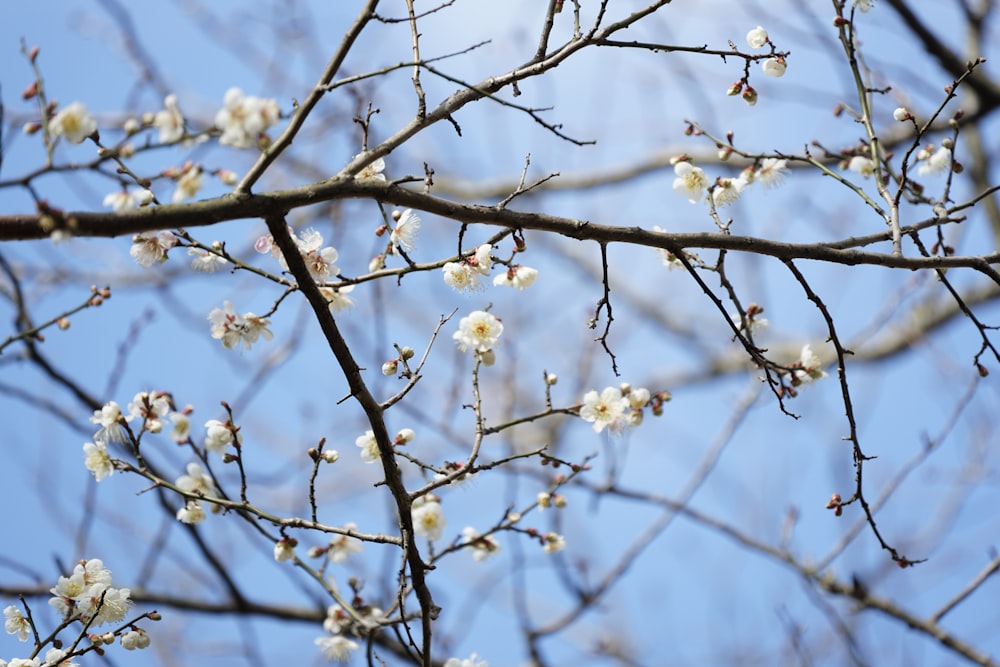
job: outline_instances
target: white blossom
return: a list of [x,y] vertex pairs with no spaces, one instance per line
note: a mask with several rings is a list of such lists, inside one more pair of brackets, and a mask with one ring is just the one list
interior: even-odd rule
[[237,148],[250,148],[257,147],[262,136],[268,128],[277,122],[280,117],[280,109],[275,99],[263,99],[252,96],[246,96],[240,88],[229,88],[224,97],[224,106],[215,115],[215,124],[222,132],[218,142],[223,145],[230,145]]
[[566,542],[563,536],[554,532],[548,532],[543,537],[543,553],[550,554],[564,550],[566,546]]
[[327,300],[329,308],[332,312],[336,312],[349,309],[354,306],[354,301],[348,294],[354,290],[355,285],[343,285],[337,288],[327,287],[321,287],[320,291]]
[[747,183],[743,178],[720,178],[711,191],[712,202],[716,206],[724,206],[735,202],[740,196]]
[[271,322],[266,318],[260,317],[251,312],[240,315],[236,314],[231,302],[225,300],[223,309],[213,309],[207,317],[212,324],[211,333],[213,338],[221,340],[224,347],[230,349],[242,342],[247,351],[262,335],[265,340],[273,339],[273,333],[267,328]]
[[242,434],[237,430],[235,437],[232,429],[227,424],[213,418],[205,423],[206,435],[204,442],[205,449],[209,452],[215,452],[222,456],[226,447],[235,441],[242,444]]
[[99,482],[114,473],[114,464],[108,452],[104,442],[99,442],[95,443],[84,443],[83,448],[85,455],[85,467],[92,472],[96,481]]
[[130,254],[141,267],[150,268],[153,264],[166,262],[167,252],[179,243],[177,238],[171,231],[161,231],[159,232],[146,232],[134,235],[130,249]]
[[619,388],[608,386],[600,394],[595,390],[588,391],[584,396],[579,415],[583,419],[588,422],[593,422],[593,430],[598,434],[606,427],[616,430],[624,426],[623,417],[629,408],[628,399],[624,396]]
[[814,353],[810,345],[806,344],[802,349],[800,354],[800,358],[795,365],[798,369],[794,371],[794,378],[799,383],[806,384],[822,378],[827,377],[827,373],[822,369],[822,363],[818,356]]
[[516,288],[521,291],[532,284],[537,277],[538,271],[533,268],[520,265],[512,265],[504,272],[494,277],[493,284],[496,286],[507,286]]
[[357,643],[340,635],[319,637],[315,640],[315,644],[320,647],[321,652],[326,659],[332,662],[344,663],[348,662],[353,651],[358,650],[359,646]]
[[442,267],[443,277],[446,284],[459,291],[476,291],[480,286],[480,274],[468,264],[464,262],[448,262]]
[[164,392],[137,392],[127,407],[128,412],[127,421],[142,419],[144,429],[154,433],[160,432],[165,424],[165,419],[171,410],[169,395]]
[[140,628],[133,628],[128,632],[121,636],[120,642],[122,647],[127,650],[145,649],[150,645],[151,640],[147,632]]
[[216,487],[213,479],[204,469],[200,463],[196,462],[192,462],[187,465],[186,469],[187,473],[177,478],[175,485],[184,492],[197,494],[209,497],[218,497],[219,493]]
[[865,178],[869,178],[874,174],[875,164],[870,158],[858,155],[851,158],[848,164],[848,169],[859,174]]
[[152,125],[159,130],[159,142],[165,144],[175,142],[183,137],[184,133],[184,119],[178,107],[176,95],[170,94],[165,97],[164,102],[164,109],[157,112],[154,117]]
[[770,76],[778,78],[783,76],[787,68],[787,61],[782,57],[773,57],[764,61],[761,66],[764,74]]
[[415,246],[416,238],[420,228],[420,218],[414,213],[412,209],[407,209],[400,214],[397,210],[392,216],[396,222],[395,226],[390,235],[390,241],[394,248],[409,252],[413,250]]
[[463,534],[465,538],[465,543],[469,545],[472,551],[472,556],[475,561],[481,562],[498,553],[500,549],[500,543],[491,535],[481,535],[472,527],[467,527],[463,529]]
[[705,172],[688,161],[685,160],[675,163],[674,170],[677,177],[674,181],[673,188],[677,193],[688,197],[690,203],[698,203],[701,199],[708,186],[708,180]]
[[4,609],[5,623],[5,631],[12,635],[16,634],[19,641],[23,642],[27,640],[31,634],[31,625],[27,618],[22,614],[20,609],[13,605],[9,605]]
[[135,191],[119,190],[108,194],[103,201],[103,205],[110,207],[116,212],[122,212],[136,209],[140,207],[148,204],[154,199],[154,195],[148,188]]
[[760,182],[767,187],[773,187],[779,185],[787,171],[787,159],[771,158],[764,158],[756,170],[754,176],[755,180]]
[[124,418],[119,404],[111,400],[103,406],[90,417],[90,422],[100,425],[100,429],[93,435],[94,442],[124,444],[127,440],[127,433],[122,423]]
[[[351,554],[363,552],[363,543],[362,541],[348,535],[338,534],[330,541],[327,553],[329,560],[334,563],[343,563],[349,558]],[[344,529],[353,531],[357,529],[357,525],[352,522],[344,524]]]
[[196,197],[198,192],[202,186],[202,171],[200,166],[194,166],[189,168],[177,179],[176,188],[172,197],[172,203],[178,203],[187,199],[192,199]]
[[191,268],[197,271],[207,273],[213,273],[228,265],[228,260],[218,254],[209,251],[194,247],[189,247],[187,253],[193,257],[191,264]]
[[749,32],[746,37],[746,41],[751,48],[760,48],[766,45],[768,41],[768,33],[762,26],[758,26]]
[[54,136],[64,136],[70,143],[79,144],[98,129],[96,121],[90,114],[85,105],[79,102],[74,102],[59,111],[49,122],[49,131]]
[[360,448],[362,460],[366,463],[374,463],[379,460],[380,456],[377,441],[372,430],[368,430],[361,436],[356,439],[355,444]]
[[952,153],[950,149],[945,147],[941,147],[929,155],[926,159],[921,161],[916,173],[920,176],[924,176],[943,172],[947,170],[951,167],[952,159]]
[[[383,158],[379,157],[361,170],[357,175],[356,178],[361,179],[370,179],[384,182],[386,179],[385,175],[382,173],[385,167],[385,163]],[[354,155],[355,159],[361,155]]]
[[468,659],[462,659],[454,657],[449,658],[444,664],[444,667],[489,667],[489,663],[485,660],[479,659],[477,653],[472,653]]
[[425,536],[431,541],[439,539],[447,522],[443,514],[441,506],[434,496],[423,496],[413,502],[412,516],[415,534]]
[[461,351],[464,352],[470,349],[475,352],[485,352],[491,350],[496,345],[503,330],[502,322],[490,313],[483,311],[475,311],[460,320],[458,331],[453,334],[453,338]]

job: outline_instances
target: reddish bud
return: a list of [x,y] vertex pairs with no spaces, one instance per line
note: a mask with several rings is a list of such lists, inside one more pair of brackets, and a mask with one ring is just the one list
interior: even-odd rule
[[849,24],[849,20],[842,16],[839,15],[834,17],[833,25],[838,28],[843,28]]
[[27,100],[34,98],[38,93],[38,81],[34,81],[26,87],[22,92],[22,99]]
[[35,62],[40,52],[40,47],[36,45],[32,47],[29,53],[29,59],[31,63]]
[[981,378],[982,377],[986,377],[990,374],[988,370],[982,363],[977,363],[977,370]]

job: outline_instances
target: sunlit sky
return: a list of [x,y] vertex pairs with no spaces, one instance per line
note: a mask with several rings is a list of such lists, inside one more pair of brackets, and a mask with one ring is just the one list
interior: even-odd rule
[[[576,461],[597,453],[592,478],[673,496],[692,478],[741,401],[754,401],[693,506],[770,542],[777,542],[790,509],[798,516],[790,549],[819,561],[860,515],[836,519],[822,505],[834,490],[849,496],[853,477],[839,387],[833,377],[803,389],[788,418],[752,372],[672,386],[700,371],[705,356],[737,352],[723,318],[683,272],[667,272],[653,250],[618,246],[608,249],[615,314],[610,342],[622,374],[618,379],[586,324],[601,293],[597,247],[529,233],[523,261],[541,272],[532,289],[456,294],[433,272],[356,288],[356,309],[338,318],[378,397],[399,388],[376,372],[396,342],[422,350],[440,316],[490,307],[504,320],[506,341],[484,379],[486,414],[494,422],[540,408],[543,370],[560,374],[552,399],[563,406],[577,404],[584,391],[622,382],[675,392],[665,414],[620,437],[597,435],[579,419],[557,429],[532,424],[486,444],[490,458],[558,436],[557,455]],[[74,316],[69,331],[48,331],[42,352],[99,400],[126,403],[139,391],[162,389],[195,408],[193,424],[223,417],[220,401],[231,404],[247,438],[247,465],[270,509],[289,514],[306,512],[307,448],[324,436],[345,460],[321,485],[324,521],[338,526],[353,520],[370,532],[394,529],[387,496],[372,487],[380,474],[358,462],[354,439],[366,428],[343,380],[302,300],[292,295],[273,318],[275,339],[245,351],[225,350],[209,336],[207,314],[228,299],[241,311],[267,312],[281,290],[245,273],[195,275],[181,258],[145,272],[128,256],[130,238],[8,243],[0,253],[24,273],[34,317],[40,321],[85,301],[91,285],[111,285],[113,296],[103,307]],[[420,174],[429,163],[442,188],[516,182],[528,160],[530,177],[585,175],[666,155],[715,153],[710,143],[682,134],[687,118],[751,151],[800,152],[815,139],[837,148],[860,137],[858,125],[831,112],[854,89],[829,23],[829,2],[810,12],[795,2],[718,2],[672,4],[628,38],[724,48],[760,23],[791,56],[782,80],[753,75],[761,99],[754,108],[723,94],[743,64],[700,56],[607,49],[581,53],[547,77],[522,83],[516,103],[538,108],[571,137],[598,142],[581,148],[555,137],[523,113],[481,100],[456,116],[462,135],[443,122],[386,158],[389,175]],[[38,62],[49,99],[85,102],[109,139],[128,117],[160,109],[164,93],[174,93],[192,128],[208,127],[230,86],[277,100],[286,113],[309,92],[359,7],[358,2],[237,3],[162,2],[126,8],[138,40],[124,42],[116,2],[13,3],[0,26],[0,80],[5,111],[1,182],[44,165],[41,141],[18,132],[37,112],[19,93],[34,79],[20,42],[40,47]],[[0,357],[0,412],[5,418],[3,486],[11,500],[0,582],[12,586],[53,580],[79,558],[101,557],[124,587],[156,560],[155,591],[215,600],[219,585],[191,557],[191,541],[137,480],[119,474],[97,486],[84,468],[81,446],[93,428],[81,403],[17,357],[16,345]],[[761,664],[788,651],[787,618],[802,624],[807,638],[833,636],[828,618],[789,571],[682,517],[647,549],[602,606],[544,645],[553,664],[577,664],[601,637],[627,645],[639,664]],[[864,531],[833,566],[837,574],[856,573],[876,592],[930,614],[986,564],[998,531],[995,490],[984,488],[950,505],[973,471],[986,476],[994,467],[996,381],[986,379],[950,437],[879,516],[892,540],[929,564],[900,572]],[[877,459],[867,468],[873,496],[948,423],[961,392],[973,379],[977,332],[957,321],[898,358],[848,367],[862,443]],[[461,552],[442,564],[438,634],[449,646],[440,656],[480,654],[494,667],[525,663],[510,587],[527,585],[529,605],[539,623],[567,602],[545,559],[531,544],[503,534],[504,554],[485,567]],[[362,148],[354,115],[376,106],[370,145],[394,133],[415,111],[408,69],[328,97],[297,139],[285,168],[269,173],[256,190],[297,186],[332,175]],[[541,2],[460,2],[421,23],[425,58],[488,44],[439,63],[451,76],[473,82],[525,61],[535,49]],[[833,180],[795,170],[780,189],[753,189],[731,210],[735,232],[804,243],[880,231],[864,205]],[[232,622],[163,607],[164,623],[149,629],[162,660],[249,664],[241,652],[303,664],[318,663],[319,623]],[[450,343],[458,317],[444,326],[418,390],[386,416],[390,431],[414,427],[420,455],[439,462],[464,458],[473,421],[467,409],[469,362]],[[672,191],[669,166],[624,185],[521,198],[511,205],[595,222],[679,231],[713,231],[707,214]],[[802,262],[800,267],[838,319],[844,341],[862,348],[890,330],[882,327],[933,286],[933,276]],[[591,559],[594,579],[660,515],[646,506],[569,491],[570,509],[533,516],[533,525],[567,535],[566,567]],[[735,255],[728,267],[744,302],[763,303],[771,326],[762,344],[789,350],[826,344],[823,320],[779,262]],[[887,126],[900,103],[928,114],[948,80],[900,40],[888,9],[877,5],[860,23],[869,65],[893,79],[894,91],[876,104]],[[258,600],[318,608],[328,603],[300,576],[273,562],[269,545],[231,517],[212,516],[204,527],[233,573]],[[315,226],[339,250],[343,275],[362,275],[382,242],[371,234],[381,214],[373,202],[351,202],[297,212],[289,222]],[[531,479],[484,475],[443,498],[451,539],[467,525],[486,527],[539,491]],[[876,663],[950,665],[952,656],[869,613],[857,632]],[[406,24],[374,24],[345,63],[346,73],[369,71],[410,57]],[[66,210],[99,210],[116,183],[106,176],[47,176],[36,181],[43,198]],[[948,627],[985,650],[1000,653],[995,587],[986,586],[949,617]],[[188,159],[240,172],[253,163],[252,153],[205,146],[154,151],[136,160],[136,169],[154,173]],[[335,574],[365,578],[367,596],[391,600],[396,552],[368,544],[364,556]],[[192,232],[200,242],[225,241],[230,251],[277,273],[277,264],[251,250],[264,222],[242,220]],[[435,261],[455,247],[456,223],[426,215],[416,261]],[[163,437],[146,441],[164,467],[182,473],[188,455]],[[33,212],[33,202],[23,187],[0,188],[0,213]],[[973,254],[989,235],[973,213],[959,251]],[[57,165],[91,160],[93,145],[57,147]],[[450,94],[458,84],[425,76],[430,101]],[[24,657],[25,645],[3,634],[0,658]],[[43,628],[55,626],[55,616],[40,598],[32,606]],[[671,333],[643,314],[652,311],[687,330]],[[157,86],[141,84],[141,62],[155,64]],[[1,340],[11,333],[13,309],[3,302]],[[935,23],[944,35],[956,18],[943,6]],[[228,191],[219,181],[206,178],[205,199]],[[843,664],[839,645],[815,664]],[[560,16],[556,40],[570,35],[569,12]],[[496,230],[472,228],[468,248]],[[156,195],[168,202],[173,188],[158,182]],[[30,404],[20,393],[52,402],[48,408]],[[526,575],[516,574],[511,562],[524,558]],[[116,649],[112,661],[141,660]]]

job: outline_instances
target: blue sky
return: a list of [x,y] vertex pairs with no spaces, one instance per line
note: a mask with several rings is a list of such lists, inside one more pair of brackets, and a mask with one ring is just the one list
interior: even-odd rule
[[[506,327],[498,365],[484,372],[486,411],[491,423],[540,408],[543,369],[560,375],[552,397],[559,406],[578,403],[584,391],[626,381],[675,393],[664,414],[619,438],[596,435],[580,420],[520,427],[485,443],[489,458],[547,441],[569,460],[597,454],[590,479],[675,497],[696,474],[742,400],[756,396],[691,506],[771,543],[778,540],[791,510],[797,514],[790,551],[811,561],[822,559],[860,514],[836,518],[822,505],[834,490],[848,496],[853,478],[839,387],[832,377],[805,388],[791,406],[801,419],[785,417],[751,372],[675,385],[704,367],[704,359],[736,351],[722,319],[684,272],[667,272],[652,249],[609,248],[615,319],[610,340],[623,375],[617,379],[586,323],[601,293],[597,247],[529,233],[523,261],[540,269],[539,282],[524,293],[495,288],[466,296],[447,289],[437,271],[356,289],[356,308],[338,320],[379,397],[398,387],[376,372],[396,342],[423,350],[440,315],[459,309],[432,349],[424,381],[387,418],[389,429],[415,428],[414,451],[431,461],[461,460],[470,443],[468,359],[453,349],[450,336],[462,314],[491,305]],[[6,244],[0,252],[22,271],[34,317],[39,321],[85,300],[91,284],[112,286],[109,302],[72,318],[71,330],[47,332],[43,352],[96,397],[125,404],[139,391],[163,388],[194,409],[195,433],[229,401],[245,434],[255,497],[275,512],[302,513],[309,468],[303,451],[324,436],[344,457],[320,482],[324,522],[355,521],[367,531],[391,530],[392,514],[376,470],[359,462],[353,441],[366,427],[336,366],[301,300],[292,295],[273,318],[275,338],[248,351],[223,350],[209,335],[207,313],[229,299],[239,311],[267,312],[281,290],[246,274],[195,275],[181,256],[145,272],[128,255],[130,238]],[[799,3],[705,3],[694,8],[679,3],[634,31],[634,39],[724,45],[763,23],[779,47],[793,52],[782,80],[753,75],[761,99],[754,108],[723,94],[742,66],[715,58],[606,50],[582,54],[543,79],[523,83],[518,103],[541,108],[570,135],[599,142],[580,149],[557,139],[524,115],[481,100],[457,116],[463,135],[440,123],[386,158],[389,175],[420,174],[426,161],[441,184],[516,182],[530,152],[530,176],[585,174],[663,154],[710,154],[711,144],[681,134],[688,118],[752,151],[800,151],[815,138],[837,148],[859,137],[859,126],[830,111],[852,91],[829,26],[830,7],[792,12]],[[228,87],[276,99],[285,112],[305,96],[355,14],[358,3],[148,4],[128,10],[138,38],[131,55],[108,3],[52,2],[43,10],[18,2],[0,29],[0,72],[5,114],[3,182],[43,164],[39,140],[15,132],[35,111],[18,94],[33,79],[19,42],[41,47],[39,62],[50,99],[83,101],[98,117],[106,141],[129,115],[160,109],[164,89],[177,95],[192,128],[208,127]],[[124,587],[157,562],[150,590],[215,599],[221,592],[192,554],[190,537],[161,510],[142,482],[119,474],[95,487],[79,449],[93,428],[79,402],[18,357],[13,348],[0,359],[0,409],[8,425],[3,486],[18,502],[0,568],[0,585],[51,581],[78,558],[102,557]],[[622,643],[640,664],[774,664],[775,655],[791,662],[787,618],[799,625],[812,649],[831,642],[816,664],[846,663],[828,615],[794,573],[681,516],[643,552],[603,605],[542,646],[554,664],[616,664],[590,654],[597,639]],[[899,571],[864,529],[832,567],[838,575],[856,574],[874,591],[929,614],[975,576],[996,546],[995,380],[983,380],[949,435],[878,515],[889,539],[926,565]],[[865,467],[873,497],[948,424],[974,374],[975,329],[958,320],[887,360],[848,366],[863,446],[878,458]],[[525,664],[512,589],[523,586],[535,621],[558,617],[570,602],[548,559],[528,542],[504,533],[502,557],[484,566],[461,552],[443,561],[431,586],[444,610],[437,629],[444,657],[478,652],[496,667]],[[361,149],[354,116],[373,103],[372,143],[392,134],[415,110],[407,70],[325,99],[294,145],[287,165],[268,174],[257,189],[299,186],[335,172]],[[806,242],[874,233],[881,223],[838,182],[797,171],[778,190],[753,189],[731,210],[735,233]],[[441,64],[452,75],[474,81],[514,66],[534,51],[538,2],[480,3],[465,1],[426,19],[422,26],[425,58],[492,42]],[[319,624],[231,621],[164,608],[165,622],[151,628],[155,651],[183,659],[249,665],[246,653],[316,664]],[[862,351],[900,323],[900,309],[936,292],[932,276],[802,262],[800,268],[837,318],[843,338]],[[667,168],[620,186],[527,197],[513,205],[608,224],[683,231],[712,230],[707,214],[672,191]],[[660,514],[649,507],[568,488],[569,509],[530,516],[531,526],[561,531],[570,543],[563,561],[576,578],[599,577]],[[762,303],[772,324],[762,342],[773,349],[825,344],[824,321],[778,262],[734,254],[726,267],[744,302]],[[326,604],[301,576],[272,562],[271,546],[231,517],[211,516],[203,529],[228,569],[259,601],[310,606]],[[878,6],[860,22],[870,61],[895,87],[876,107],[890,127],[892,109],[904,101],[920,114],[932,110],[947,79],[894,40],[899,31],[886,7]],[[343,275],[361,275],[382,242],[372,235],[381,214],[372,202],[350,201],[298,211],[289,222],[316,227],[339,251]],[[524,506],[541,488],[535,467],[512,476],[487,476],[441,495],[452,537],[465,526],[491,526],[507,505]],[[834,602],[874,663],[948,664],[952,657],[893,623]],[[987,651],[1000,652],[994,591],[989,583],[947,618],[947,628]],[[385,66],[409,57],[406,25],[372,25],[344,67],[350,74]],[[38,179],[43,196],[65,209],[97,210],[115,182],[105,174]],[[396,553],[368,544],[363,558],[333,572],[341,584],[358,575],[372,599],[390,601]],[[249,153],[203,146],[152,152],[134,163],[151,173],[189,159],[240,172],[253,162]],[[251,249],[264,223],[242,219],[194,232],[276,273],[277,263]],[[455,247],[456,223],[426,215],[416,261],[436,260]],[[188,455],[164,437],[147,440],[158,462],[181,475]],[[967,254],[992,241],[975,211],[954,240]],[[22,188],[0,187],[0,211],[30,212],[33,204]],[[90,160],[93,148],[87,145],[58,147],[58,164]],[[457,84],[424,76],[429,100],[451,93]],[[142,84],[139,52],[158,67],[156,85]],[[24,645],[2,635],[0,657],[22,656]],[[955,18],[944,7],[933,23],[947,36]],[[42,599],[32,604],[43,625],[55,622]],[[32,407],[16,391],[52,401],[50,409]],[[207,178],[203,197],[220,196],[227,188]],[[496,230],[472,228],[467,248]],[[671,332],[647,313],[682,323]],[[558,40],[568,36],[568,12],[557,27]],[[169,200],[170,185],[158,182],[157,196]],[[705,166],[712,176],[730,174],[725,166]],[[122,663],[140,658],[115,651]]]

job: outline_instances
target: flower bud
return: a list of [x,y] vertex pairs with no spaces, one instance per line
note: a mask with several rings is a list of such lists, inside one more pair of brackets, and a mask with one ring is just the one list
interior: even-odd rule
[[412,347],[405,346],[400,349],[400,355],[403,360],[407,360],[411,359],[415,356],[415,352]]
[[324,462],[332,464],[339,460],[339,451],[330,449],[332,450],[326,450],[322,452],[321,457]]
[[742,92],[743,86],[743,81],[737,81],[730,85],[726,92],[727,96],[734,96],[738,95]]
[[384,363],[381,370],[382,374],[386,376],[392,376],[397,372],[398,368],[398,359],[394,359]]
[[545,381],[547,385],[552,386],[558,383],[558,376],[554,373],[547,373],[545,377]]
[[742,96],[743,100],[750,106],[754,106],[757,102],[758,96],[756,90],[750,86],[747,86],[743,91]]
[[893,113],[893,117],[896,121],[903,122],[912,119],[913,117],[908,110],[904,107],[900,107],[895,109]]
[[492,349],[481,352],[478,353],[478,357],[481,362],[484,366],[494,366],[496,359],[495,353]]

